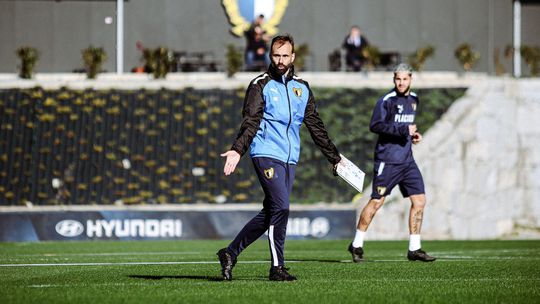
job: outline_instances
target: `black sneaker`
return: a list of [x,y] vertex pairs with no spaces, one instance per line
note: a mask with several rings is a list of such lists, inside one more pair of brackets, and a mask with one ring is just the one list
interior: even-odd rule
[[224,280],[232,280],[232,268],[236,265],[236,261],[235,257],[234,260],[232,256],[227,250],[227,248],[223,248],[216,253],[218,257],[219,261],[221,265],[221,269],[222,275]]
[[436,258],[428,255],[426,252],[420,249],[417,250],[413,251],[410,251],[409,249],[407,256],[408,260],[411,261],[416,261],[431,262],[436,260]]
[[298,279],[296,277],[291,275],[287,272],[288,268],[286,268],[283,266],[272,266],[270,269],[269,280],[272,281],[293,281]]
[[358,263],[363,262],[363,251],[362,247],[353,247],[352,243],[351,243],[348,248],[348,250],[351,254],[352,256],[353,262]]

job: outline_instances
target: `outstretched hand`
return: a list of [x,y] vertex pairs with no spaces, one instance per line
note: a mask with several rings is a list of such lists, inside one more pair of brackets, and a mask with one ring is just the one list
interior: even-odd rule
[[228,176],[229,175],[234,172],[235,169],[240,160],[241,156],[239,153],[233,150],[230,150],[220,155],[223,157],[226,157],[224,168],[224,174]]

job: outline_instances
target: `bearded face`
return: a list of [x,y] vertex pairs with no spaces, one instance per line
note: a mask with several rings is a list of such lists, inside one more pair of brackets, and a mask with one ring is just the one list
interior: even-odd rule
[[403,95],[407,95],[409,93],[410,89],[411,80],[411,76],[409,73],[405,72],[398,72],[394,74],[394,80],[395,88],[398,93]]
[[292,51],[292,46],[289,42],[285,42],[280,45],[276,43],[272,46],[271,57],[273,67],[277,70],[280,75],[284,75],[291,67],[294,61],[295,55]]

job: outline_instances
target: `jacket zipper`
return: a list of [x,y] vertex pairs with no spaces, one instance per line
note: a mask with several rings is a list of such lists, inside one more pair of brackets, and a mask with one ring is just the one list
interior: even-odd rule
[[286,82],[284,83],[286,90],[287,98],[289,110],[289,121],[287,127],[286,132],[288,143],[288,153],[287,164],[289,164],[290,157],[291,145],[289,135],[289,130],[292,120],[291,106],[289,94],[286,80],[283,80]]

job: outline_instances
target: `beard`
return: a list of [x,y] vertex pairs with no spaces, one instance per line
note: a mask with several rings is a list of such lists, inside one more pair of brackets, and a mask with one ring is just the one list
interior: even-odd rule
[[293,64],[291,63],[290,63],[287,65],[278,64],[272,63],[272,64],[274,68],[278,73],[278,74],[282,76],[283,75],[290,69]]
[[399,94],[406,94],[410,89],[410,85],[408,86],[403,89],[402,90],[403,86],[402,88],[396,86],[396,89]]

